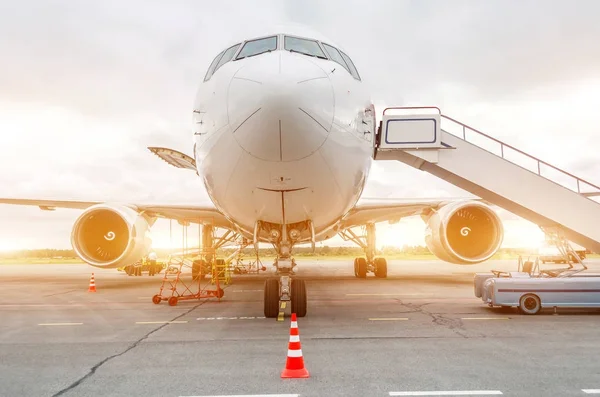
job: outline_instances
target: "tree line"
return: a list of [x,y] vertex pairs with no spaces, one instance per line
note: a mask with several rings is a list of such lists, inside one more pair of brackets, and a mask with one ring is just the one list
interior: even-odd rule
[[[298,257],[309,256],[352,256],[356,257],[364,255],[363,251],[360,247],[326,246],[316,247],[314,254],[309,246],[299,246],[294,248],[294,256]],[[0,252],[0,258],[6,259],[21,258],[77,258],[73,249],[33,249],[31,250],[21,250],[8,252]],[[377,250],[377,255],[386,255],[390,256],[397,255],[432,255],[427,247],[423,246],[412,246],[406,245],[402,247],[385,246]],[[529,255],[533,252],[529,249],[501,248],[497,254],[522,255]],[[159,257],[165,258],[170,254],[181,252],[181,249],[156,249],[155,251]],[[259,256],[264,257],[272,257],[277,254],[273,248],[261,248],[259,251]],[[235,251],[235,247],[218,249],[217,256],[226,256],[231,254]],[[254,249],[249,247],[243,250],[243,254],[247,256],[255,256]]]

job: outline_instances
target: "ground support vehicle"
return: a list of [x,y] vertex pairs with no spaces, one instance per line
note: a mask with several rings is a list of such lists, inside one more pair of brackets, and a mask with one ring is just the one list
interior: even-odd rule
[[[142,259],[134,263],[127,265],[123,267],[117,268],[118,271],[124,271],[127,275],[132,276],[136,274],[135,272],[136,268],[141,270],[141,273],[146,272],[151,273],[150,270],[151,265],[150,262],[144,259]],[[167,269],[167,262],[161,262],[157,261],[155,265],[154,274],[160,274],[163,270]]]
[[519,272],[497,272],[476,274],[474,282],[475,295],[491,307],[517,307],[521,313],[530,315],[537,314],[545,307],[550,307],[556,309],[560,307],[581,308],[600,308],[600,274],[584,272],[588,269],[583,263],[581,268],[576,268],[571,265],[567,268],[546,270],[539,270],[539,259],[536,258],[535,262],[529,261],[524,262],[520,259]]

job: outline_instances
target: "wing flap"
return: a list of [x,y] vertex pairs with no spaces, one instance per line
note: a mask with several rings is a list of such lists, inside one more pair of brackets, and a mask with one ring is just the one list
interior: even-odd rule
[[148,147],[149,150],[163,160],[169,164],[177,168],[188,169],[196,171],[196,161],[191,157],[187,155],[176,150],[167,148],[159,147]]

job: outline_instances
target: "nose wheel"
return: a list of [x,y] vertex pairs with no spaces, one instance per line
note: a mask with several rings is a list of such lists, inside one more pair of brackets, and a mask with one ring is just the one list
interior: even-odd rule
[[306,316],[307,310],[307,297],[305,280],[291,278],[293,265],[292,259],[278,259],[274,264],[277,268],[277,273],[280,275],[279,279],[275,278],[266,280],[264,290],[264,315],[268,318],[277,318],[291,304],[291,312],[296,313],[297,317],[302,317]]
[[[307,294],[305,281],[300,279],[292,279],[291,282],[283,280],[284,281],[274,278],[265,281],[264,292],[264,316],[267,318],[278,318],[283,302],[287,305],[291,304],[291,312],[296,313],[297,317],[305,317],[307,313]],[[288,286],[288,293],[284,293],[286,282]]]

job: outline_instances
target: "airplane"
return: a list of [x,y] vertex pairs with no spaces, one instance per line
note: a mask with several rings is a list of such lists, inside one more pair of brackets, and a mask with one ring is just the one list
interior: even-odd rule
[[[38,206],[42,209],[71,208],[84,210],[72,227],[71,243],[77,255],[93,267],[116,268],[135,261],[147,253],[151,243],[149,232],[156,219],[165,218],[203,225],[202,247],[215,247],[215,228],[221,228],[251,241],[257,248],[260,243],[271,243],[278,253],[274,263],[276,277],[265,281],[264,312],[267,318],[277,317],[280,301],[291,301],[292,311],[302,318],[307,314],[307,295],[305,281],[295,277],[293,251],[296,245],[323,241],[338,235],[363,247],[365,255],[354,260],[354,275],[362,279],[372,272],[378,278],[387,278],[387,260],[376,256],[376,223],[420,215],[426,224],[425,240],[429,250],[440,259],[456,264],[476,264],[488,259],[500,248],[504,233],[501,219],[489,205],[479,199],[361,199],[374,156],[378,131],[375,110],[368,88],[346,49],[312,29],[295,26],[272,29],[232,42],[217,55],[209,66],[199,87],[193,109],[193,157],[169,148],[148,147],[152,152],[175,167],[193,170],[201,179],[211,200],[210,205],[169,205],[115,202],[2,198],[0,203]],[[357,227],[363,228],[364,234],[354,232]]]

